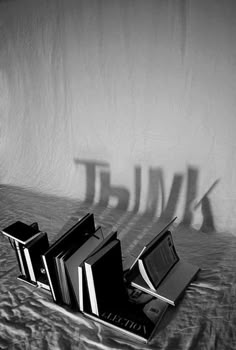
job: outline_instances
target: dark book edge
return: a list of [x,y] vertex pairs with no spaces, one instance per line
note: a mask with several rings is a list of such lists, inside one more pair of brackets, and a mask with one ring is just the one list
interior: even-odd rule
[[70,296],[70,306],[73,311],[80,311],[79,305],[78,305],[76,297],[72,283],[70,279],[70,277],[67,270],[66,266],[65,265],[65,270],[67,283]]
[[[51,245],[46,253],[49,253],[56,248],[56,246],[60,245],[65,238],[66,238],[80,225],[91,216],[93,217],[93,214],[88,213],[83,217],[74,225],[60,237]],[[93,220],[93,225],[94,223],[94,218]],[[94,228],[95,230],[95,227]]]

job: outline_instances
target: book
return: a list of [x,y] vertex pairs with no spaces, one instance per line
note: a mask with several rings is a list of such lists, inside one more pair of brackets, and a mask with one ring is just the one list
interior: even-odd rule
[[187,287],[196,276],[199,271],[199,267],[193,265],[180,259],[176,251],[171,233],[169,230],[162,230],[160,234],[148,245],[145,248],[138,257],[130,270],[126,274],[126,280],[130,282],[133,286],[142,290],[175,306]]
[[43,232],[41,232],[35,238],[25,245],[23,249],[26,260],[30,278],[32,282],[37,282],[37,280],[42,273],[41,270],[43,267],[43,263],[41,257],[42,254],[49,248],[49,244],[48,240],[47,233]]
[[[87,281],[84,264],[84,260],[78,267],[78,274],[79,294],[79,307],[81,312],[87,311],[91,312],[91,306],[89,297],[89,293]],[[87,258],[93,255],[99,251],[101,249],[114,240],[117,239],[117,231],[109,233],[106,238],[105,237],[101,243],[89,254]]]
[[59,284],[59,279],[55,261],[55,257],[63,251],[67,251],[72,246],[75,250],[84,243],[95,231],[94,215],[89,213],[81,219],[71,228],[65,233],[55,242],[51,246],[42,256],[43,261],[49,283],[52,296],[54,301],[60,304],[63,303],[61,290]]
[[1,231],[3,234],[19,243],[24,245],[28,243],[32,240],[38,235],[39,235],[40,231],[33,226],[35,225],[28,225],[20,221],[16,221],[16,222],[7,227]]
[[65,270],[66,269],[75,293],[76,298],[78,307],[80,310],[80,299],[79,295],[80,293],[79,289],[78,272],[78,267],[91,253],[103,240],[103,235],[101,227],[99,227],[94,234],[89,237],[83,245],[79,246],[77,250],[71,253],[69,249],[69,254],[65,254],[59,258],[61,265],[61,270],[62,274],[61,277],[61,281],[64,286],[65,295],[69,300],[69,291],[67,287],[67,282]]
[[143,279],[141,275],[138,270],[135,278],[134,276],[131,282],[131,285],[147,293],[168,303],[173,306],[176,306],[178,302],[183,295],[186,289],[189,285],[196,277],[200,269],[200,268],[180,259],[176,265],[170,271],[166,277],[157,288],[156,290],[152,290],[146,283]]
[[167,230],[173,223],[177,218],[178,217],[174,217],[159,233],[159,234],[152,239],[148,244],[143,247],[141,251],[136,258],[129,268],[130,272],[138,260],[141,255],[142,255],[144,251],[154,245],[157,240],[160,239],[161,235],[163,235]]
[[86,259],[84,264],[86,275],[91,306],[92,312],[96,315],[100,317],[104,304],[111,307],[115,300],[116,305],[123,304],[126,299],[127,301],[127,293],[124,282],[120,241],[117,239],[114,240],[87,259]]
[[86,316],[94,320],[123,333],[136,339],[146,343],[151,340],[151,339],[157,330],[168,308],[168,304],[167,303],[152,296],[151,295],[131,286],[127,287],[128,300],[121,303],[117,306],[115,296],[112,304],[105,304],[99,316],[92,313],[85,313]]

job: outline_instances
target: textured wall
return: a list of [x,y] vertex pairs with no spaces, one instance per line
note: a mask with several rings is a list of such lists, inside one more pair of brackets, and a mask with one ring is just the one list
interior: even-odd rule
[[236,1],[203,0],[197,1],[178,0],[129,1],[52,0],[33,1],[5,0],[0,3],[0,182],[28,187],[46,192],[98,201],[130,209],[153,212],[159,215],[166,210],[170,216],[174,213],[195,225],[200,225],[207,215],[218,229],[236,230],[236,170],[235,166],[236,150],[235,136],[236,124],[236,46],[235,42],[236,26]]

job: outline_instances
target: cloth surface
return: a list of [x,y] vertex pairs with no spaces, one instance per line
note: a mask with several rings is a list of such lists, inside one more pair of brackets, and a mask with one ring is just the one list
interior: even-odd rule
[[186,207],[191,207],[193,214],[192,222],[198,230],[203,220],[200,201],[207,196],[208,215],[212,216],[217,230],[236,230],[236,146],[235,141],[236,119],[236,69],[235,60],[236,0],[219,1],[215,0],[182,1],[164,0],[133,1],[113,0],[106,1],[92,0],[0,0],[0,183],[29,188],[47,193],[84,200],[85,196],[105,202],[112,195],[130,209],[134,207],[141,213],[147,209],[156,210],[158,217],[163,207],[168,207],[168,198],[176,198],[172,207],[180,221],[184,216]]
[[[201,270],[197,278],[189,287],[176,307],[170,307],[161,325],[148,345],[139,342],[132,338],[86,318],[78,313],[74,313],[53,303],[50,294],[21,282],[17,278],[19,272],[14,251],[5,237],[0,236],[0,349],[94,349],[98,350],[119,349],[163,349],[167,350],[174,349],[225,349],[236,349],[236,275],[236,237],[228,233],[210,232],[206,233],[184,226],[172,227],[172,232],[175,244],[180,257],[199,266]],[[89,212],[94,212],[96,224],[102,226],[105,236],[113,229],[117,229],[121,240],[124,260],[124,267],[130,263],[145,244],[161,230],[165,223],[146,216],[95,206],[87,206],[86,203],[30,192],[16,187],[0,186],[0,225],[2,229],[15,221],[20,220],[28,224],[37,221],[41,230],[47,231],[51,243],[67,230],[78,218]]]

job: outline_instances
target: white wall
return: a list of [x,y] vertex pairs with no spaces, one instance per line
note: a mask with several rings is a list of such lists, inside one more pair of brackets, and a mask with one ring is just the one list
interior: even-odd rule
[[[74,159],[94,160],[105,162],[110,166],[96,168],[95,200],[99,200],[100,170],[110,171],[112,185],[125,187],[130,194],[129,209],[135,205],[134,166],[140,166],[142,175],[139,211],[146,211],[150,168],[160,168],[164,180],[165,202],[168,198],[174,174],[183,174],[183,179],[176,209],[179,219],[184,216],[187,186],[187,171],[190,166],[196,170],[196,182],[189,199],[192,208],[215,182],[219,180],[207,197],[217,230],[236,230],[236,144],[235,140],[236,120],[236,46],[235,42],[236,26],[236,1],[205,0],[195,1],[173,1],[169,0],[137,1],[44,0],[40,1],[4,0],[0,6],[0,182],[28,187],[47,192],[84,199],[86,192],[86,174],[84,165],[75,163]],[[202,221],[201,204],[193,212],[192,225],[199,226]],[[161,209],[161,203],[156,210],[159,216]]]

